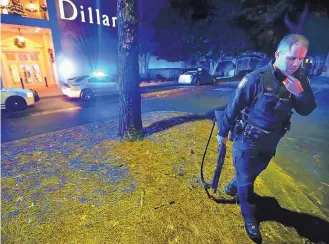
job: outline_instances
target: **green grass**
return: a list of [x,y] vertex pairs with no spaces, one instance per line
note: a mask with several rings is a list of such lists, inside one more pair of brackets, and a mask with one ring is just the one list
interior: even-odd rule
[[[64,146],[72,150],[70,159],[65,153],[52,152],[49,156],[42,150],[35,152],[22,152],[17,159],[18,163],[11,176],[2,179],[2,193],[8,196],[2,199],[2,243],[158,243],[251,243],[244,231],[240,208],[236,203],[226,204],[219,204],[208,199],[199,181],[200,162],[211,126],[211,121],[203,120],[179,125],[136,142],[122,142],[115,140],[107,140],[97,143],[89,148],[85,146],[79,146],[70,141]],[[260,196],[276,197],[281,206],[295,212],[302,212],[326,219],[321,211],[310,201],[289,176],[273,162],[255,183],[255,190]],[[298,234],[293,226],[286,226],[279,222],[267,221],[261,223],[264,243],[303,243],[306,239]],[[215,137],[213,137],[207,154],[205,172],[209,182],[216,164],[217,150]],[[220,190],[234,176],[234,170],[231,163],[231,144],[228,143],[226,160],[220,181]],[[232,200],[220,191],[216,196],[218,199]],[[73,168],[70,160],[79,159],[80,165]],[[20,142],[21,148],[29,144],[29,139]],[[82,137],[94,136],[83,131]],[[6,157],[2,163],[8,165]],[[145,127],[151,123],[144,123]]]

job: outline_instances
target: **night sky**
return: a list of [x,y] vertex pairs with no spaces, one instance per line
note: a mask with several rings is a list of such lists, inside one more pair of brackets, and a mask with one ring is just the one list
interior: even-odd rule
[[[310,46],[308,54],[311,55],[317,55],[326,56],[329,50],[329,17],[309,17],[304,29],[306,37],[310,40]],[[140,42],[147,43],[147,45],[154,46],[151,40],[155,30],[153,29],[152,22],[161,8],[168,4],[168,0],[139,0],[140,26]],[[105,55],[104,61],[110,57],[111,57],[111,63],[115,63],[117,48],[117,26],[116,28],[93,24],[86,24],[88,30],[90,27],[92,34],[97,29],[98,34],[95,41],[99,42],[99,52],[101,57]],[[78,8],[82,4],[86,10],[89,6],[95,9],[99,7],[101,14],[105,14],[111,17],[116,15],[116,0],[71,0]],[[80,19],[77,18],[74,22],[77,24],[81,24]],[[108,36],[110,41],[103,42],[105,36]],[[101,34],[102,38],[98,38]]]
[[328,53],[329,49],[329,18],[327,17],[310,17],[306,23],[304,31],[305,31],[305,35],[309,40],[310,41],[309,54],[320,55],[325,55]]

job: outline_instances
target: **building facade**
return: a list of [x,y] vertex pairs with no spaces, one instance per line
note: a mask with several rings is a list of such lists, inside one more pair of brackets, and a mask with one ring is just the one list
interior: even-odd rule
[[61,41],[57,13],[57,0],[41,0],[37,1],[23,0],[1,0],[1,77],[2,87],[36,89],[59,86],[61,78],[58,69],[59,61],[61,54]]

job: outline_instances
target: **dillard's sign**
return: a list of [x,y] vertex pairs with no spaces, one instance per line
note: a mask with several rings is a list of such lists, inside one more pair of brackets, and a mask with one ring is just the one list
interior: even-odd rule
[[[86,19],[90,24],[94,24],[94,20],[98,26],[99,25],[100,25],[116,27],[116,21],[117,17],[111,17],[112,23],[110,24],[109,16],[103,14],[101,17],[99,9],[95,9],[95,11],[90,7],[88,7],[86,11],[83,6],[80,6],[80,14],[75,4],[70,0],[58,0],[59,4],[60,18],[64,20],[75,20],[79,15],[81,22],[82,22],[86,23]],[[70,17],[69,15],[64,13],[64,3],[65,5],[69,4],[73,11]],[[85,11],[87,12],[89,13],[85,13]]]

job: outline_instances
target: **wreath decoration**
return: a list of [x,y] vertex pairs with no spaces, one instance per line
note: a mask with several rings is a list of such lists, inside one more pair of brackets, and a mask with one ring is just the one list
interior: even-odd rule
[[25,48],[26,47],[26,43],[24,42],[20,42],[18,38],[15,38],[14,41],[14,45],[19,48]]
[[47,5],[45,4],[41,4],[40,7],[40,11],[45,11],[43,12],[47,11]]
[[25,10],[29,12],[38,12],[38,10],[37,9],[33,9],[26,7],[25,6]]

